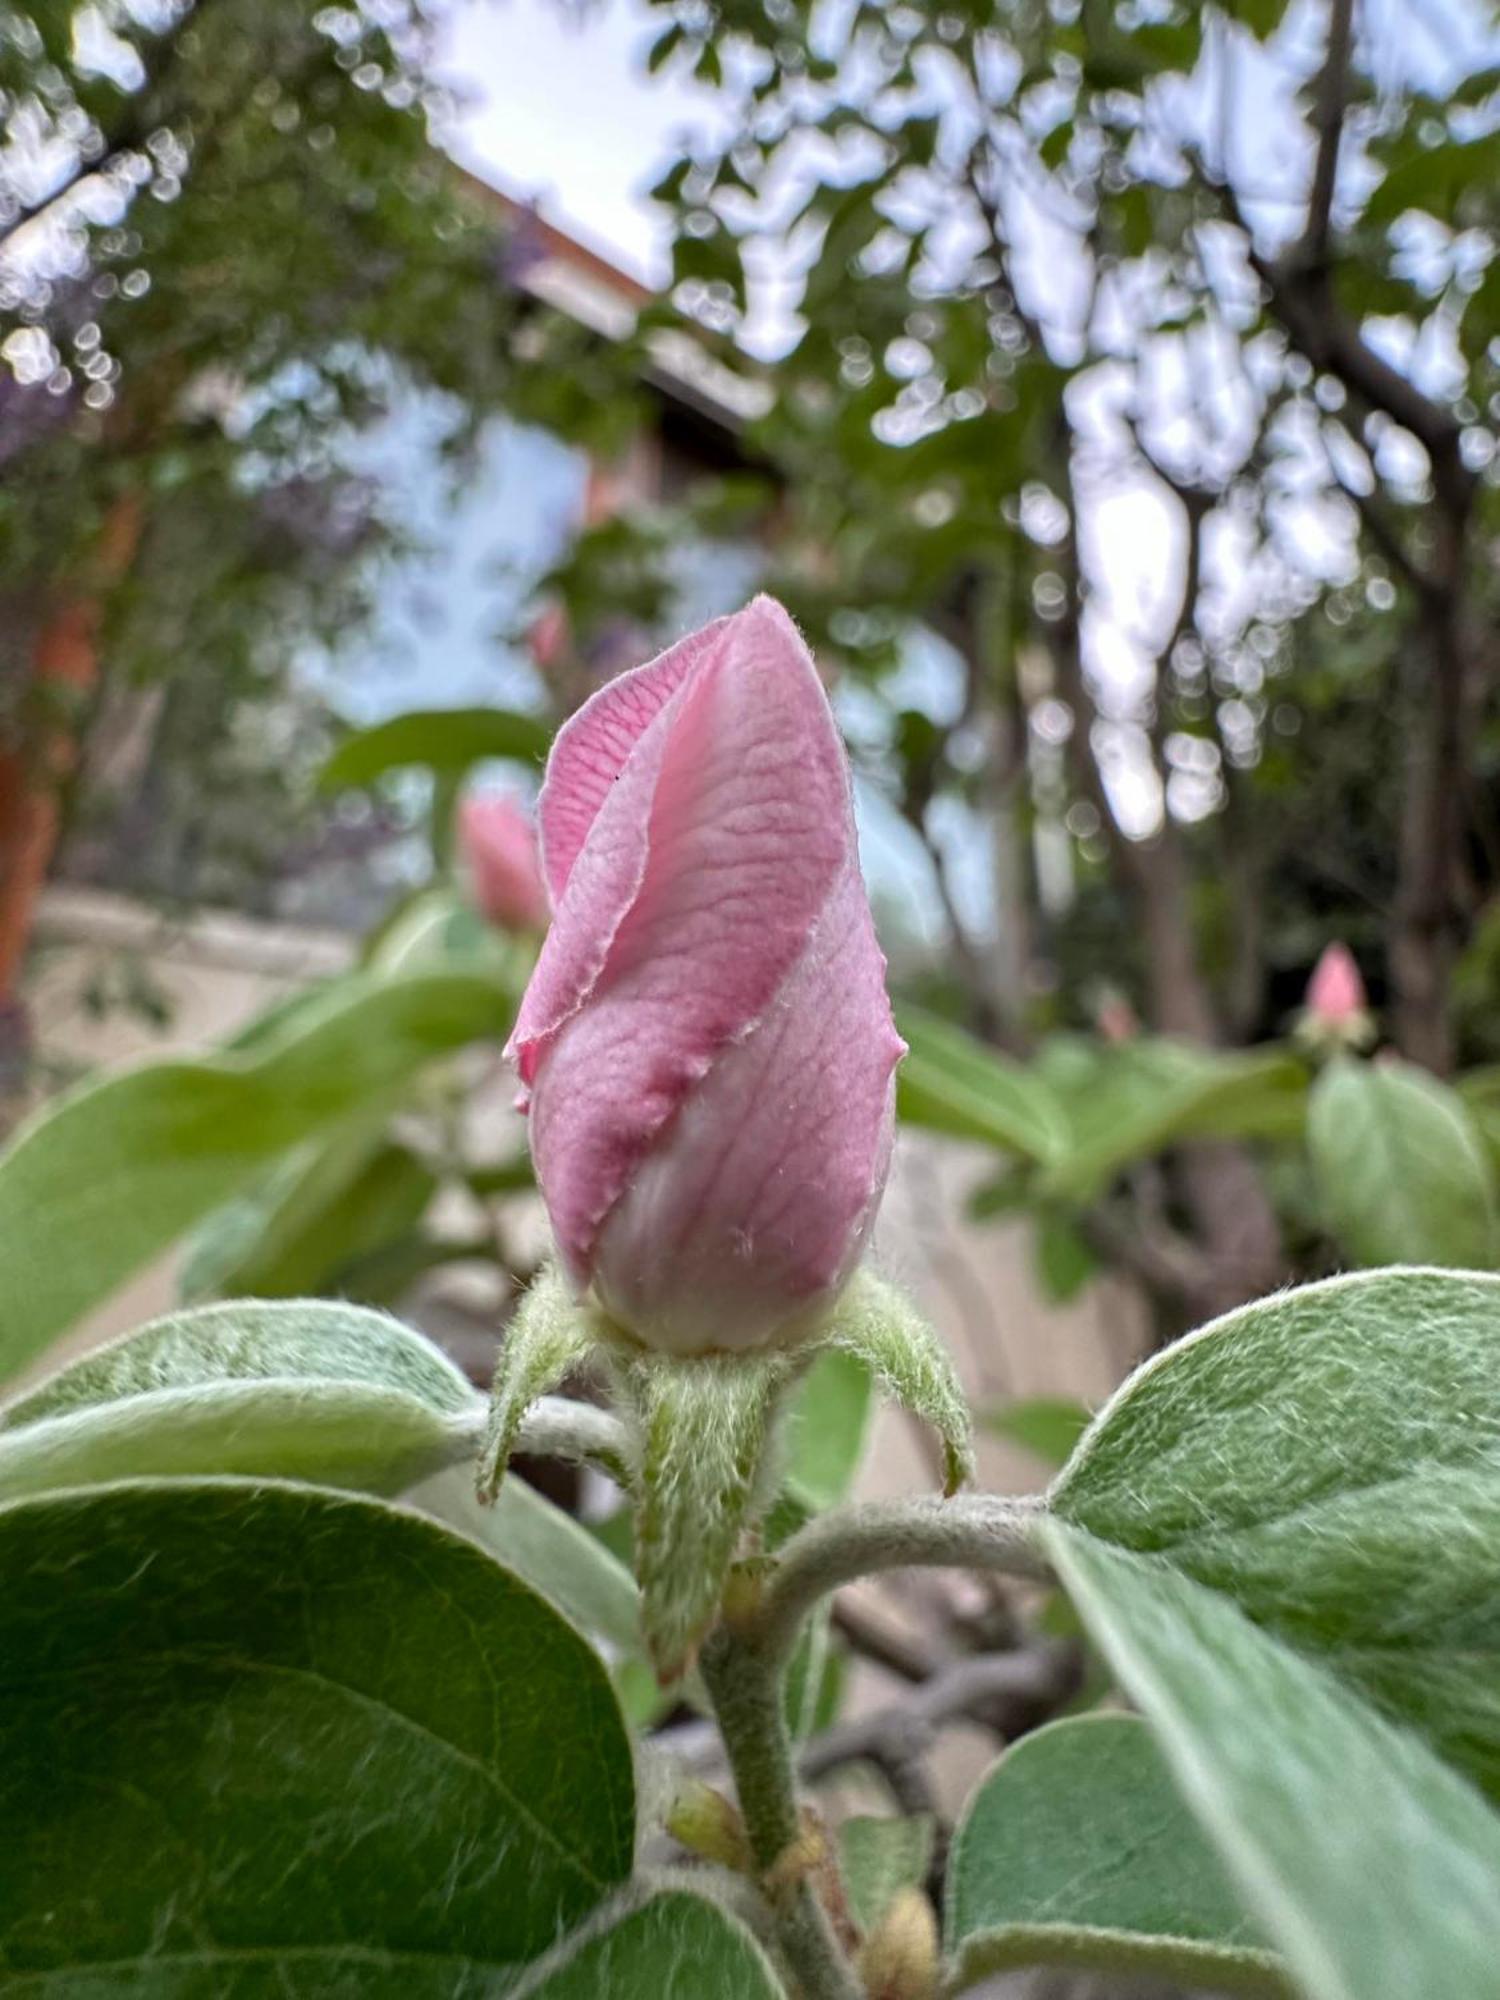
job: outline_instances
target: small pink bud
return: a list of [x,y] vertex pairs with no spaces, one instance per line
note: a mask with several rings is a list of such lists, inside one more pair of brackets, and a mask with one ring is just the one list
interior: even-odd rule
[[555,916],[508,1049],[529,1092],[532,1153],[564,1265],[573,1283],[645,1346],[680,1353],[747,1349],[793,1340],[811,1328],[854,1271],[879,1203],[892,1143],[895,1067],[901,1055],[857,854],[847,759],[812,659],[783,607],[764,596],[603,687],[558,734],[539,803],[542,850]]
[[1310,978],[1306,996],[1306,1013],[1314,1022],[1329,1026],[1346,1024],[1367,1012],[1367,997],[1359,968],[1352,954],[1341,941],[1333,941],[1325,947]]
[[1135,1040],[1140,1034],[1140,1023],[1131,1002],[1121,993],[1111,988],[1101,996],[1096,1009],[1096,1028],[1102,1039],[1112,1044],[1121,1045]]
[[548,922],[548,901],[539,860],[535,828],[525,807],[512,797],[495,795],[467,797],[460,805],[458,827],[459,845],[470,875],[476,904],[488,921],[507,930],[541,930]]

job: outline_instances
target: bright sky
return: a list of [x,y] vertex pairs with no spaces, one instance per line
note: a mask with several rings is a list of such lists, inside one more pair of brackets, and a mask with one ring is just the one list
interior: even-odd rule
[[554,0],[478,0],[453,9],[445,26],[444,78],[469,98],[449,147],[461,161],[522,197],[539,197],[547,216],[647,280],[662,276],[662,225],[645,193],[675,155],[673,138],[685,130],[703,130],[714,122],[713,96],[674,75],[646,79],[643,64],[655,30],[640,0],[614,0],[581,13]]

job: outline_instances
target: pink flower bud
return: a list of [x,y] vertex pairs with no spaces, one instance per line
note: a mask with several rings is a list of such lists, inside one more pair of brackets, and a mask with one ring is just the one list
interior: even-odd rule
[[1342,942],[1334,941],[1325,947],[1310,978],[1306,996],[1306,1012],[1313,1021],[1329,1026],[1347,1023],[1367,1012],[1367,998],[1362,978],[1354,957]]
[[760,1347],[809,1332],[855,1268],[879,1202],[892,1142],[895,1067],[901,1055],[857,855],[847,760],[812,659],[783,607],[764,596],[602,688],[558,734],[539,805],[544,863],[555,915],[508,1048],[529,1093],[532,1153],[566,1272],[645,1346],[680,1353]]
[[461,803],[458,824],[459,845],[472,881],[474,897],[481,912],[493,924],[511,930],[541,930],[548,922],[548,899],[541,872],[535,829],[525,807],[515,799],[499,795],[469,797]]

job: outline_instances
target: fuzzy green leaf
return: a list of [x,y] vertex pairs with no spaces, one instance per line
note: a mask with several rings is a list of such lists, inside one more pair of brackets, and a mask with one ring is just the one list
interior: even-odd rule
[[299,1478],[388,1494],[473,1451],[482,1403],[463,1376],[425,1339],[385,1315],[335,1302],[219,1304],[168,1315],[75,1362],[0,1412],[0,1498],[144,1474],[163,1478],[230,1472]]
[[1461,1993],[1465,2000],[1500,2000],[1500,1959],[1495,1950],[1495,1913],[1500,1907],[1500,1821],[1478,1794],[1412,1736],[1391,1726],[1326,1673],[1250,1623],[1227,1598],[1193,1583],[1159,1559],[1131,1556],[1056,1523],[1043,1530],[1050,1553],[1074,1601],[1121,1683],[1151,1724],[1177,1787],[1253,1914],[1284,1955],[1293,1975],[1318,2000],[1427,2000]]
[[1225,1316],[1145,1364],[1102,1410],[1051,1492],[1055,1513],[1106,1541],[1168,1558],[1178,1569],[1233,1596],[1256,1621],[1331,1664],[1387,1712],[1415,1723],[1490,1791],[1500,1791],[1500,1281],[1486,1274],[1391,1270],[1332,1280],[1272,1297]]
[[515,2000],[709,2000],[783,2000],[783,1989],[763,1953],[747,1931],[719,1906],[690,1893],[671,1890],[617,1916],[599,1919],[564,1944],[515,1995]]
[[644,1658],[639,1591],[629,1570],[599,1537],[519,1477],[506,1481],[492,1504],[478,1501],[466,1471],[456,1467],[427,1481],[408,1496],[411,1503],[447,1522],[480,1543],[563,1613],[573,1625],[609,1646],[613,1653],[626,1658]]
[[1485,1268],[1494,1264],[1497,1244],[1495,1170],[1461,1097],[1439,1081],[1413,1066],[1393,1061],[1370,1065],[1345,1058],[1331,1063],[1319,1079],[1309,1107],[1308,1142],[1328,1224],[1352,1259],[1367,1265],[1402,1262]]
[[25,1128],[0,1161],[0,1379],[23,1368],[52,1338],[207,1214],[239,1194],[291,1147],[411,1076],[436,1057],[504,1028],[509,1002],[500,984],[467,974],[432,974],[382,981],[359,976],[336,984],[249,1052],[204,1061],[155,1064],[112,1077],[65,1097]]
[[597,1337],[591,1310],[577,1301],[562,1271],[553,1264],[542,1271],[526,1294],[507,1329],[494,1372],[489,1419],[478,1462],[477,1487],[481,1499],[492,1500],[500,1488],[519,1426],[530,1404],[557,1386],[593,1349]]
[[891,1397],[935,1428],[943,1442],[945,1458],[945,1491],[952,1493],[974,1474],[971,1414],[950,1358],[933,1330],[899,1290],[865,1271],[853,1278],[829,1322],[828,1339],[865,1363]]
[[935,1837],[935,1822],[928,1814],[899,1817],[855,1816],[843,1821],[838,1829],[840,1869],[852,1916],[859,1929],[867,1934],[877,1926],[899,1889],[923,1886],[931,1861]]
[[0,1508],[0,1794],[7,1825],[26,1830],[0,1874],[0,1983],[76,2000],[129,1991],[184,2000],[255,2000],[269,1992],[359,1993],[363,2000],[487,2000],[512,1993],[528,1966],[628,1878],[635,1844],[630,1748],[602,1663],[547,1605],[468,1541],[412,1512],[306,1488],[219,1480],[126,1484]]
[[947,1944],[958,1963],[958,1990],[1011,1967],[1044,1964],[1133,1972],[1220,1991],[1280,1995],[1289,1991],[1285,1975],[1247,1919],[1216,1855],[1180,1799],[1151,1733],[1133,1716],[1091,1715],[1051,1724],[1024,1737],[1004,1754],[974,1791],[955,1836],[948,1875]]

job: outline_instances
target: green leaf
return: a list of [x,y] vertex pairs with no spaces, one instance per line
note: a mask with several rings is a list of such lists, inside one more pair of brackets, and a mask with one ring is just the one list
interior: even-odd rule
[[1228,0],[1228,11],[1233,18],[1244,24],[1257,39],[1264,43],[1279,26],[1286,11],[1287,0]]
[[1289,1989],[1277,1962],[1250,1924],[1213,1850],[1181,1801],[1151,1733],[1137,1718],[1113,1714],[1078,1717],[1048,1725],[1018,1740],[980,1782],[955,1833],[947,1881],[947,1945],[958,1961],[958,1990],[1011,1967],[1046,1964],[1120,1971],[1228,1992],[1285,1994]]
[[1048,1160],[1066,1148],[1069,1134],[1065,1117],[1043,1080],[952,1025],[909,1006],[898,1011],[898,1025],[910,1048],[897,1076],[897,1113],[906,1122],[954,1136],[984,1141],[1038,1161]]
[[1293,1290],[1230,1313],[1146,1363],[1101,1411],[1049,1495],[1057,1516],[1111,1543],[1168,1558],[1178,1569],[1231,1595],[1257,1621],[1304,1651],[1322,1656],[1385,1711],[1421,1726],[1443,1753],[1500,1793],[1500,1277],[1437,1271],[1392,1271],[1355,1275]]
[[853,1482],[863,1454],[873,1403],[873,1385],[868,1367],[853,1354],[829,1348],[818,1355],[794,1398],[787,1427],[787,1484],[809,1511],[824,1511],[844,1498]]
[[951,1493],[974,1475],[972,1421],[966,1397],[945,1346],[903,1293],[867,1271],[858,1272],[839,1301],[825,1335],[830,1342],[860,1360],[896,1401],[936,1429],[944,1447],[945,1491]]
[[409,1150],[384,1138],[382,1117],[372,1121],[360,1116],[352,1127],[298,1149],[266,1181],[209,1218],[195,1236],[185,1256],[179,1287],[184,1298],[235,1297],[289,1298],[319,1294],[351,1295],[351,1281],[363,1261],[412,1236],[437,1189],[434,1174]]
[[879,1924],[895,1894],[903,1888],[923,1886],[931,1861],[936,1831],[934,1820],[925,1814],[902,1817],[854,1816],[843,1821],[838,1828],[840,1870],[852,1916],[860,1931],[867,1934]]
[[1054,1467],[1064,1465],[1091,1420],[1088,1411],[1081,1403],[1062,1397],[1039,1397],[1001,1405],[984,1412],[981,1422],[993,1433],[1016,1444]]
[[1463,197],[1491,187],[1500,168],[1500,137],[1490,130],[1475,138],[1445,138],[1434,146],[1421,145],[1412,135],[1405,135],[1404,155],[1373,188],[1365,205],[1364,216],[1369,223],[1390,224],[1411,209],[1419,210],[1448,225],[1455,221]]
[[1344,1058],[1329,1064],[1317,1082],[1309,1107],[1308,1142],[1325,1212],[1334,1233],[1350,1256],[1364,1264],[1399,1262],[1486,1267],[1496,1260],[1496,1191],[1493,1165],[1458,1094],[1422,1070],[1396,1061],[1367,1064]]
[[493,1374],[489,1417],[476,1471],[480,1499],[491,1502],[501,1488],[519,1425],[533,1401],[555,1388],[592,1352],[597,1339],[592,1309],[576,1300],[570,1283],[557,1264],[545,1266],[523,1297],[506,1331]]
[[653,41],[647,55],[646,68],[648,75],[654,75],[663,68],[684,40],[686,30],[681,24],[673,24]]
[[496,983],[467,974],[430,974],[379,982],[359,977],[340,983],[251,1054],[153,1065],[112,1077],[67,1096],[24,1129],[0,1161],[0,1379],[23,1367],[60,1332],[203,1217],[237,1195],[289,1148],[458,1047],[496,1032],[506,1020],[507,996]]
[[560,1948],[556,1965],[550,1962],[516,1995],[515,2000],[710,2000],[783,2000],[783,1990],[763,1952],[746,1930],[715,1903],[684,1891],[669,1891],[607,1921],[602,1919]]
[[1301,1131],[1306,1099],[1306,1073],[1299,1061],[1279,1051],[1221,1052],[1159,1038],[1145,1038],[1116,1048],[1070,1041],[1045,1055],[1041,1066],[1063,1104],[1072,1128],[1071,1145],[1041,1180],[1041,1192],[1082,1202],[1095,1198],[1125,1165],[1196,1138],[1286,1137]]
[[540,764],[547,754],[552,732],[536,717],[490,708],[412,711],[348,735],[334,750],[319,775],[319,788],[325,792],[370,785],[393,769],[423,766],[450,778],[485,759],[508,759]]
[[1433,2000],[1441,1994],[1493,2000],[1500,1996],[1500,1959],[1495,1952],[1495,1913],[1500,1907],[1500,1821],[1477,1794],[1412,1736],[1391,1726],[1321,1670],[1252,1625],[1227,1599],[1188,1580],[1161,1561],[1130,1556],[1053,1522],[1042,1532],[1064,1582],[1119,1679],[1152,1726],[1178,1790],[1218,1852],[1231,1879],[1308,1994],[1327,2000]]
[[486,1548],[563,1613],[573,1625],[610,1646],[619,1656],[644,1658],[639,1592],[629,1570],[601,1539],[519,1477],[507,1480],[492,1505],[478,1501],[469,1472],[453,1467],[418,1487],[408,1496],[411,1503],[456,1527]]
[[254,2000],[269,1992],[359,1993],[361,2000],[479,2000],[511,1993],[525,1968],[628,1878],[635,1844],[630,1748],[602,1663],[554,1611],[471,1543],[417,1514],[308,1488],[219,1480],[124,1485],[24,1502],[0,1510],[0,1793],[8,1826],[26,1829],[0,1874],[4,1972],[27,1991],[94,2000],[126,1990],[187,2000]]
[[1062,1304],[1072,1301],[1099,1271],[1099,1261],[1075,1219],[1066,1212],[1048,1208],[1037,1217],[1035,1228],[1035,1265],[1042,1293],[1051,1303]]
[[482,1402],[463,1376],[427,1341],[392,1319],[354,1306],[304,1301],[284,1304],[233,1303],[170,1314],[82,1358],[0,1413],[0,1498],[145,1474],[164,1478],[229,1472],[296,1478],[389,1494],[475,1450]]

